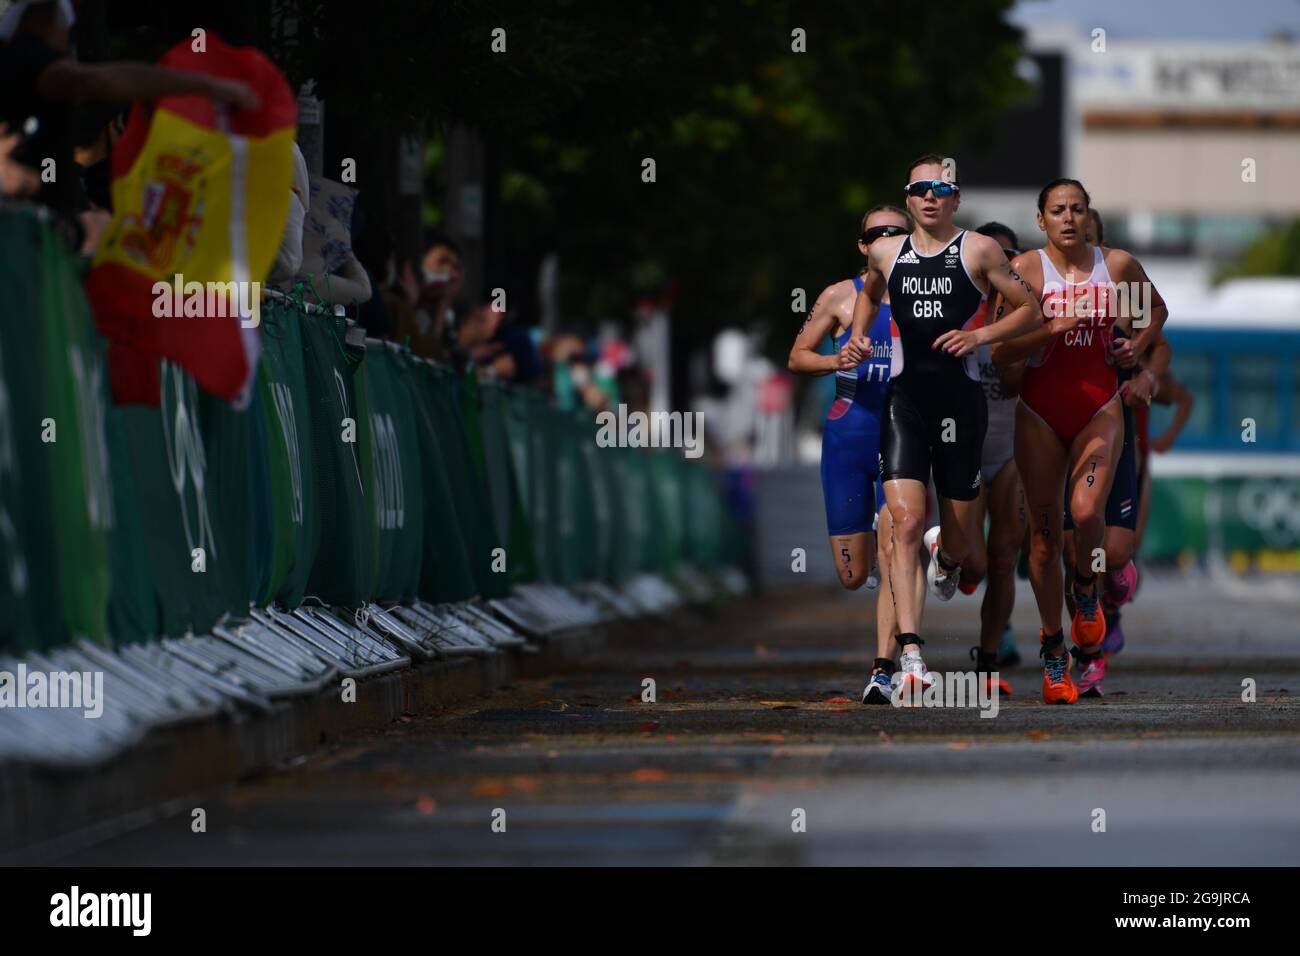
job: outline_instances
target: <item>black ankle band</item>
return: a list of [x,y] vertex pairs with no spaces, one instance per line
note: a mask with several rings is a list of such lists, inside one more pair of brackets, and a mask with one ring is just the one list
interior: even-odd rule
[[894,660],[887,658],[876,658],[873,665],[873,671],[879,671],[891,676],[897,669]]
[[900,633],[897,639],[901,648],[911,644],[921,645],[925,644],[918,634],[907,632],[905,633]]
[[958,563],[951,561],[940,548],[938,552],[938,560],[939,566],[945,570],[945,572],[950,572],[960,567]]
[[1086,578],[1080,575],[1076,568],[1074,575],[1076,586],[1081,586],[1084,588],[1091,588],[1095,581],[1095,574],[1090,573]]

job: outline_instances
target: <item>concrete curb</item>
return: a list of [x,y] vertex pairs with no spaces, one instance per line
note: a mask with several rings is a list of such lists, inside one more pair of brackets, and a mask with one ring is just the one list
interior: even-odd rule
[[500,651],[485,656],[444,659],[358,681],[356,702],[344,703],[337,683],[314,695],[280,702],[269,714],[238,713],[152,731],[139,744],[97,768],[65,771],[20,763],[0,772],[0,863],[37,862],[60,854],[60,848],[94,842],[150,819],[170,802],[211,791],[312,752],[359,731],[382,729],[406,714],[434,715],[520,679],[544,675],[606,645],[612,628],[632,626],[636,630],[650,622],[621,622],[597,628],[580,628],[550,636],[537,648]]

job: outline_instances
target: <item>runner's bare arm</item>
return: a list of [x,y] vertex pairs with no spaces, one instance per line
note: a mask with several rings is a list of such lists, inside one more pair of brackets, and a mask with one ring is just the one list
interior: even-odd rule
[[[1049,318],[1044,316],[1038,327],[1025,334],[994,344],[992,350],[993,361],[1002,369],[1025,361],[1049,342],[1056,335],[1067,330],[1079,321],[1077,317],[1072,319],[1067,316]],[[1036,253],[1025,253],[1011,261],[1010,266],[1033,291],[1035,283],[1041,283],[1041,271],[1038,265]]]
[[1164,376],[1170,364],[1172,357],[1172,348],[1162,330],[1152,345],[1150,351],[1141,361],[1142,367],[1153,374],[1158,380]]
[[1016,270],[1013,263],[1008,263],[1002,248],[996,241],[984,236],[970,235],[966,241],[974,244],[974,264],[978,272],[982,272],[989,281],[989,292],[999,294],[1007,307],[1001,320],[975,330],[952,330],[938,337],[932,345],[956,356],[965,355],[982,345],[1001,342],[1023,336],[1041,325],[1042,315],[1038,300],[1031,287]]
[[[1127,296],[1131,313],[1141,310],[1141,314],[1120,315],[1119,321],[1133,333],[1128,340],[1129,345],[1122,348],[1124,352],[1131,351],[1134,356],[1142,356],[1151,348],[1162,334],[1162,330],[1168,316],[1168,307],[1138,260],[1124,250],[1107,249],[1105,253],[1108,270],[1117,282],[1125,283],[1130,292]],[[1117,361],[1124,365],[1121,356],[1117,354]]]
[[839,297],[838,283],[826,288],[818,298],[797,337],[788,357],[788,367],[792,372],[821,375],[832,372],[842,367],[853,367],[845,363],[847,358],[842,351],[831,355],[819,354],[817,350],[819,343],[835,332],[838,321],[835,307]]
[[[998,366],[998,370],[1003,396],[1008,398],[1018,396],[1025,368],[1026,360],[1022,359],[1003,366]],[[989,307],[990,322],[994,323],[1004,318],[1006,307],[1001,295],[995,292]]]
[[1032,332],[1044,323],[1038,296],[1029,284],[1015,268],[1015,263],[1006,261],[1005,254],[995,241],[986,239],[992,251],[990,255],[992,259],[986,273],[990,286],[990,291],[995,291],[1001,296],[1007,310],[1001,320],[983,329],[982,344],[1008,341]]
[[845,348],[853,359],[860,363],[870,354],[871,346],[866,334],[873,322],[886,292],[886,280],[880,265],[880,258],[883,252],[882,243],[878,241],[869,249],[867,270],[863,275],[863,288],[858,294],[854,304],[851,331]]
[[1168,366],[1172,351],[1162,332],[1149,352],[1139,360],[1131,347],[1131,340],[1127,338],[1114,339],[1113,352],[1119,367],[1135,370],[1130,379],[1120,387],[1126,405],[1136,407],[1141,404],[1150,405],[1159,388],[1160,376]]
[[1157,453],[1164,453],[1170,450],[1189,419],[1195,404],[1194,394],[1167,370],[1162,377],[1155,400],[1161,404],[1177,403],[1177,408],[1170,426],[1160,435],[1150,439],[1150,448]]

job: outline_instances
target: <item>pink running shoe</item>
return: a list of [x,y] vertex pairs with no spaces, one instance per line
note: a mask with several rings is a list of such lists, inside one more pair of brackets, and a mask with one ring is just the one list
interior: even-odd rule
[[1131,560],[1117,571],[1108,572],[1105,576],[1105,584],[1107,595],[1113,605],[1117,607],[1121,606],[1130,600],[1136,591],[1138,579],[1138,573],[1135,563]]
[[1122,651],[1125,645],[1125,636],[1121,625],[1120,614],[1116,611],[1107,616],[1107,632],[1101,647],[1102,652],[1108,656],[1112,656]]
[[1103,695],[1102,683],[1106,674],[1106,658],[1104,654],[1098,653],[1093,656],[1083,656],[1076,647],[1074,654],[1076,665],[1080,670],[1080,674],[1077,684],[1079,697],[1099,697]]

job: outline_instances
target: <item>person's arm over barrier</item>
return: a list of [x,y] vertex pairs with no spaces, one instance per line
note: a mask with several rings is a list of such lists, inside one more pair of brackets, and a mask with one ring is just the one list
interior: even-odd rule
[[256,109],[261,104],[255,93],[243,82],[167,68],[146,63],[127,61],[86,64],[64,57],[54,61],[42,71],[38,79],[38,92],[50,100],[120,102],[157,99],[168,96],[207,95],[218,102],[244,109]]

